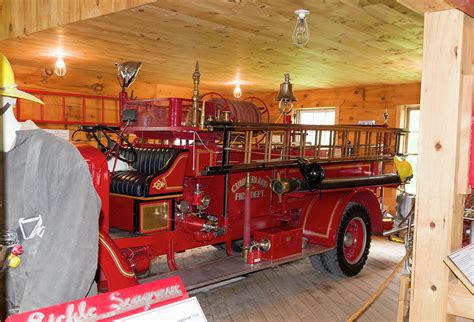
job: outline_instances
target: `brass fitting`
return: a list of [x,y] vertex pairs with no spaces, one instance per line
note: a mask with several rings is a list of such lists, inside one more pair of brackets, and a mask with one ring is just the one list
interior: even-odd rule
[[242,248],[242,257],[245,261],[247,260],[247,256],[249,251],[249,248]]
[[196,62],[195,71],[193,74],[193,82],[194,84],[192,101],[193,99],[192,123],[192,126],[196,126],[198,125],[197,121],[197,115],[199,108],[198,103],[199,105],[199,87],[200,77],[199,64],[200,63]]

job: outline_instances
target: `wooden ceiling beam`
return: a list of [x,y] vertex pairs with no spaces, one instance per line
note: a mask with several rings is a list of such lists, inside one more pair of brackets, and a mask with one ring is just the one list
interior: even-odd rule
[[83,20],[110,14],[143,5],[150,3],[156,2],[156,0],[123,0],[119,1],[91,0],[85,0],[81,1],[73,0],[44,0],[40,1],[18,0],[0,0],[0,40],[22,36],[47,29]]
[[447,10],[455,8],[460,10],[472,17],[474,17],[474,0],[396,0],[397,2],[410,9],[420,14],[424,14],[426,12],[431,12]]
[[397,0],[397,2],[410,9],[422,15],[426,12],[431,12],[447,10],[455,8],[450,4],[443,0]]

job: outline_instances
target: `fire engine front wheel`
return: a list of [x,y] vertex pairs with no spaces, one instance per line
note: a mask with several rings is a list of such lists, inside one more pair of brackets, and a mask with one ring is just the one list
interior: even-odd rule
[[361,271],[366,262],[369,253],[371,238],[371,228],[370,217],[366,208],[359,204],[355,203],[349,203],[344,212],[338,231],[336,243],[336,248],[328,252],[318,255],[312,256],[310,260],[312,264],[316,269],[325,271],[342,276],[355,276]]

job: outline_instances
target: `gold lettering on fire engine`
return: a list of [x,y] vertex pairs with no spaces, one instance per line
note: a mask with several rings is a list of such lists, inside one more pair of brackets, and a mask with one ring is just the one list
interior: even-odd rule
[[161,190],[161,189],[166,187],[167,185],[166,179],[164,177],[163,179],[159,179],[153,184],[153,188],[157,190]]
[[[234,200],[236,201],[240,201],[245,199],[245,191],[241,192],[236,192],[240,189],[246,185],[246,177],[243,177],[237,181],[232,185],[231,189],[234,194]],[[265,189],[268,187],[268,182],[266,179],[256,176],[251,176],[250,179],[252,185],[259,185],[260,186]],[[251,191],[250,193],[251,199],[261,198],[265,196],[265,190],[252,190]]]
[[[264,197],[264,190],[254,190],[250,192],[251,199],[254,199]],[[240,193],[235,193],[235,200],[237,201],[244,200],[245,198],[245,192],[238,192]]]
[[[255,184],[259,185],[265,189],[268,187],[268,181],[263,178],[255,176],[251,176],[250,178],[251,184]],[[246,182],[246,177],[244,177],[240,179],[232,185],[231,189],[234,194],[241,188],[245,186]]]

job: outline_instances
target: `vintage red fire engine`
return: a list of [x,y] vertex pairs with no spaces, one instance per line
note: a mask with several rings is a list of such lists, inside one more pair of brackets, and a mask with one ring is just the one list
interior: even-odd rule
[[[123,125],[120,131],[98,126],[85,128],[99,143],[99,150],[87,144],[76,144],[89,165],[95,186],[102,200],[100,228],[100,263],[102,289],[114,290],[172,275],[179,274],[187,288],[191,289],[295,260],[309,257],[315,267],[337,274],[352,276],[360,272],[367,260],[372,234],[382,234],[385,227],[381,209],[384,187],[398,187],[406,178],[400,174],[383,172],[386,166],[398,153],[405,131],[381,126],[324,126],[289,124],[289,113],[292,97],[289,79],[282,84],[281,100],[284,123],[268,123],[269,114],[264,103],[255,98],[239,101],[227,100],[217,94],[199,95],[199,73],[197,69],[194,75],[194,94],[192,99],[177,98],[136,100],[128,99],[125,90],[121,93],[120,111]],[[175,253],[208,245],[216,245],[227,251],[227,257],[193,267],[179,268],[175,260]],[[151,258],[166,256],[170,272],[156,276],[148,276]],[[133,143],[127,140],[128,134],[137,136]]]

